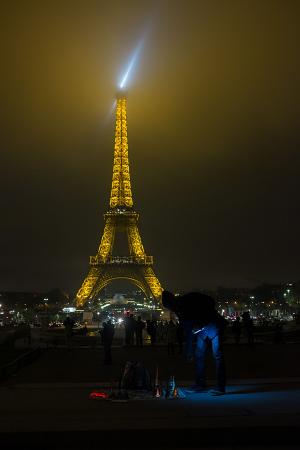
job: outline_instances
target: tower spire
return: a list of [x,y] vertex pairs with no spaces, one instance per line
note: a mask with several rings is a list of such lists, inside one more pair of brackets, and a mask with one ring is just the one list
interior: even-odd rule
[[110,201],[110,208],[124,207],[129,208],[133,208],[133,201],[131,187],[129,167],[128,147],[127,128],[127,113],[126,109],[127,105],[126,95],[122,92],[117,94],[116,117],[115,133],[114,156],[112,182]]

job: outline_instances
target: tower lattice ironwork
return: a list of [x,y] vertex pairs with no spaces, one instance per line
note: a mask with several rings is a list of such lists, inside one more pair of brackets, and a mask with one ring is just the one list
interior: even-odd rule
[[[153,268],[153,256],[147,256],[143,246],[137,223],[139,215],[133,208],[133,201],[130,178],[127,131],[127,113],[126,109],[127,101],[126,97],[123,93],[117,95],[114,154],[112,183],[110,201],[110,208],[104,215],[105,224],[97,254],[90,257],[90,269],[76,296],[76,306],[83,306],[87,300],[96,298],[102,289],[114,280],[125,279],[131,282],[144,292],[145,296],[160,302],[162,288]],[[118,231],[127,233],[128,251],[127,256],[113,256],[115,238]]]

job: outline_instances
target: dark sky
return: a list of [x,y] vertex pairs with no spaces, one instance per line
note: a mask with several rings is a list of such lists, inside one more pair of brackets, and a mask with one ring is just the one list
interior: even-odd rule
[[108,208],[112,171],[114,120],[109,114],[121,73],[136,45],[146,32],[145,45],[129,88],[128,110],[129,150],[135,208],[140,214],[140,229],[147,254],[154,256],[156,272],[164,287],[175,290],[186,290],[198,287],[235,286],[251,286],[263,282],[279,282],[299,279],[300,255],[299,235],[300,223],[299,204],[300,172],[299,137],[299,3],[295,1],[260,0],[244,1],[179,0],[143,1],[28,1],[6,2],[1,15],[2,68],[1,73],[1,153],[0,290],[47,290],[56,286],[71,292],[79,287],[88,269],[88,257],[96,253],[103,228],[103,214]]

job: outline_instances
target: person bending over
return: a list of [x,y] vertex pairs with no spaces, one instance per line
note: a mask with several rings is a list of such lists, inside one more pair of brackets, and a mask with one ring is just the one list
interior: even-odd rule
[[177,316],[185,332],[188,352],[191,352],[191,337],[196,336],[195,362],[196,376],[196,384],[190,389],[195,392],[199,392],[206,391],[205,368],[205,364],[206,354],[209,343],[211,344],[216,366],[216,376],[217,380],[216,387],[209,392],[213,395],[221,395],[225,394],[226,386],[225,367],[222,343],[222,338],[225,320],[218,314],[215,308],[215,300],[211,297],[197,292],[193,292],[180,296],[176,296],[172,293],[168,291],[163,291],[162,296],[162,302],[164,307],[174,312]]

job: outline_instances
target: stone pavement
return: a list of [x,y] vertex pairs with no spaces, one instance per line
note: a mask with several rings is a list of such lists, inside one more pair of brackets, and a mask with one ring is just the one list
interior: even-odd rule
[[[184,399],[172,400],[158,399],[117,402],[89,399],[90,392],[95,389],[106,389],[117,377],[125,359],[142,360],[152,372],[158,362],[162,380],[172,372],[176,374],[179,387],[193,383],[193,365],[185,362],[182,355],[167,356],[165,348],[129,349],[113,349],[115,361],[112,366],[103,366],[101,350],[83,349],[55,349],[47,351],[37,360],[0,386],[0,447],[4,449],[52,449],[80,448],[85,450],[103,448],[177,448],[260,449],[293,449],[300,445],[300,381],[299,368],[296,364],[299,346],[259,346],[255,348],[228,346],[226,350],[229,376],[227,394],[221,397],[212,397],[207,394],[190,394]],[[214,367],[210,363],[208,376],[213,384]]]
[[114,402],[103,400],[89,400],[89,394],[95,387],[101,390],[101,386],[64,384],[40,384],[5,386],[0,387],[0,440],[5,448],[70,448],[93,448],[105,440],[109,443],[106,448],[115,447],[127,448],[140,446],[140,438],[147,448],[161,446],[167,448],[199,447],[207,445],[230,446],[239,446],[243,449],[245,444],[283,445],[300,444],[299,432],[300,416],[300,379],[280,380],[249,380],[242,384],[235,383],[229,384],[226,395],[221,397],[211,397],[208,393],[187,395],[185,399],[161,399]]

